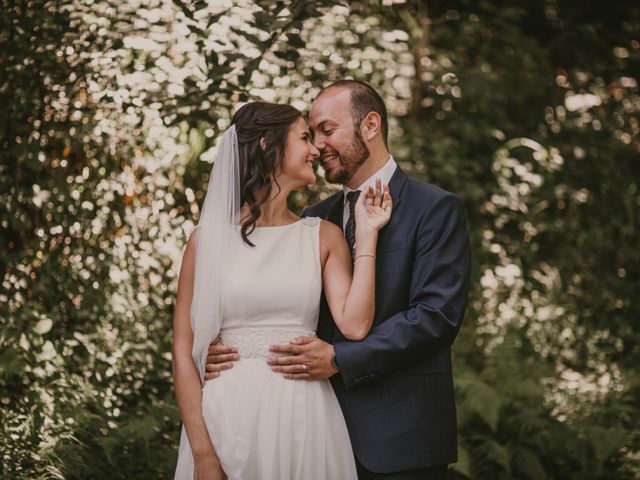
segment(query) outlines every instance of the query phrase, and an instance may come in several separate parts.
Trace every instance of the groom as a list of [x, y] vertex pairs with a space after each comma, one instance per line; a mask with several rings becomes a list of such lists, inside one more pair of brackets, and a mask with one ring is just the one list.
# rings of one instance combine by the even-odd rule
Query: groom
[[[451, 361], [451, 346], [459, 330], [466, 306], [469, 275], [469, 246], [463, 205], [456, 196], [435, 187], [409, 178], [389, 155], [387, 143], [388, 128], [386, 108], [378, 93], [363, 81], [343, 80], [324, 88], [313, 103], [310, 114], [310, 123], [327, 181], [343, 184], [344, 190], [305, 210], [304, 215], [324, 218], [341, 227], [349, 240], [354, 227], [353, 207], [358, 193], [379, 179], [390, 186], [394, 209], [390, 223], [381, 231], [376, 254], [376, 308], [373, 329], [362, 342], [347, 341], [335, 326], [324, 298], [321, 305], [317, 338], [300, 337], [285, 345], [273, 345], [270, 350], [291, 355], [269, 359], [273, 369], [292, 379], [314, 380], [330, 378], [345, 417], [356, 458], [359, 479], [445, 479], [447, 465], [457, 460], [456, 418]], [[211, 345], [207, 378], [213, 378], [236, 357], [231, 346]]]

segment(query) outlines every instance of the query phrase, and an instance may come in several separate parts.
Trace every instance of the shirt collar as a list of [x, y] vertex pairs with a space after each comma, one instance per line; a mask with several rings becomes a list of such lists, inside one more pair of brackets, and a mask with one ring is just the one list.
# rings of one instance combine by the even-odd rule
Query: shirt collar
[[[362, 191], [370, 186], [375, 188], [375, 183], [377, 179], [381, 180], [383, 186], [389, 183], [398, 165], [390, 154], [387, 162], [382, 167], [355, 189]], [[353, 190], [346, 186], [343, 186], [343, 202], [347, 201], [346, 195]]]

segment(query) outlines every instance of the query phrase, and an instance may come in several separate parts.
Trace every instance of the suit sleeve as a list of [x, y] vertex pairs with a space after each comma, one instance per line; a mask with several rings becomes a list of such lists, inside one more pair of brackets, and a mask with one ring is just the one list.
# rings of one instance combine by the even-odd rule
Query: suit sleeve
[[444, 195], [421, 218], [418, 225], [415, 254], [410, 287], [409, 308], [392, 316], [374, 327], [364, 341], [354, 342], [343, 340], [337, 341], [334, 345], [337, 362], [346, 387], [362, 384], [388, 374], [410, 363], [434, 354], [443, 349], [452, 345], [462, 323], [467, 300], [470, 264], [469, 244], [464, 209], [461, 201], [453, 195]]

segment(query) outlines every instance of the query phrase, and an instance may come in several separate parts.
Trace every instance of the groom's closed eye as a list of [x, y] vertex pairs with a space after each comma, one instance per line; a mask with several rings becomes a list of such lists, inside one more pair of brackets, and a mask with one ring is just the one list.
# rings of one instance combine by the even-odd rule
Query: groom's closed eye
[[331, 135], [334, 131], [336, 126], [332, 125], [327, 125], [328, 121], [324, 121], [319, 124], [312, 131], [312, 135], [314, 131], [320, 133], [318, 134], [327, 135]]

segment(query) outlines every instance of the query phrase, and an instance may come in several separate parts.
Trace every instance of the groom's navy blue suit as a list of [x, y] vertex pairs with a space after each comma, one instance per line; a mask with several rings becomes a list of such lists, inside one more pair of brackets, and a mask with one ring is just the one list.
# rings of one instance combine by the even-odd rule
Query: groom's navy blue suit
[[[355, 454], [365, 469], [379, 473], [397, 472], [453, 463], [457, 458], [456, 418], [450, 348], [461, 326], [466, 305], [469, 273], [469, 245], [463, 204], [456, 196], [430, 185], [410, 179], [398, 166], [389, 184], [394, 204], [392, 218], [379, 235], [376, 262], [376, 307], [373, 329], [362, 342], [347, 341], [335, 326], [323, 297], [317, 334], [320, 338], [333, 344], [340, 373], [332, 377], [331, 381], [344, 414]], [[305, 210], [304, 215], [324, 218], [342, 227], [343, 193], [340, 192]]]

